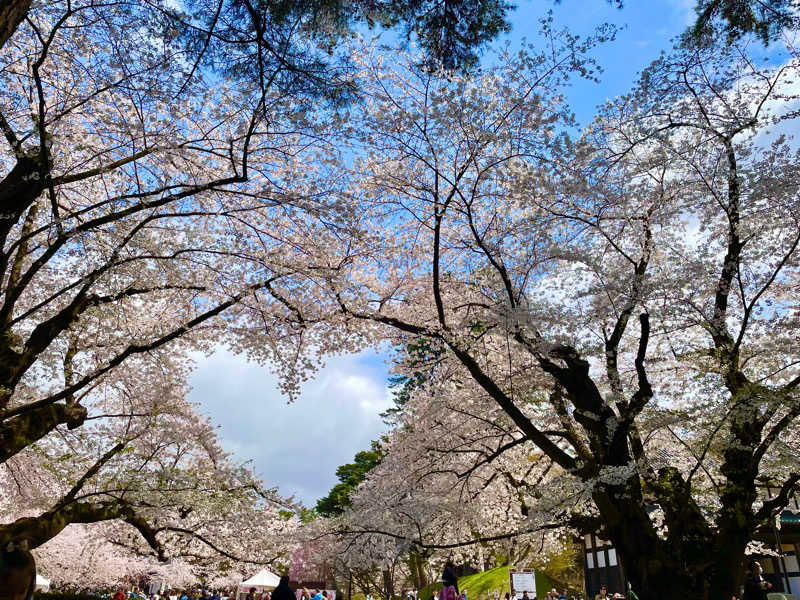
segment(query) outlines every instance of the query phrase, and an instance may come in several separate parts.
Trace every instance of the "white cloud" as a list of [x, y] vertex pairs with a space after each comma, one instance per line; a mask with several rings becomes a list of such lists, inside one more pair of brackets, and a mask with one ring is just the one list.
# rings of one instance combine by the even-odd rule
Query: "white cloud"
[[291, 405], [279, 392], [276, 377], [266, 369], [224, 350], [199, 360], [197, 369], [191, 378], [192, 390], [190, 397], [219, 427], [220, 437], [225, 448], [241, 460], [252, 460], [257, 472], [269, 486], [278, 486], [282, 494], [295, 496], [308, 506], [313, 506], [336, 482], [335, 471], [338, 466], [351, 461], [355, 453], [369, 448], [370, 441], [379, 437], [386, 429], [378, 413], [391, 406], [391, 395], [386, 387], [388, 369], [380, 356], [370, 353], [332, 358], [313, 380], [306, 382], [297, 401]]

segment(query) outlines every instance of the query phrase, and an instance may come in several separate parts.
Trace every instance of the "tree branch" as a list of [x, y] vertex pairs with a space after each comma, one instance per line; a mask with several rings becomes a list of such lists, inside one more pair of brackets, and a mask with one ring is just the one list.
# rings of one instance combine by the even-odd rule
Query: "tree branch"
[[790, 499], [797, 489], [800, 482], [800, 472], [796, 472], [791, 474], [784, 482], [775, 498], [765, 501], [760, 509], [754, 515], [757, 521], [762, 522], [767, 522], [774, 517], [777, 512], [782, 510], [787, 506]]
[[47, 403], [49, 404], [34, 407], [12, 418], [4, 416], [0, 422], [0, 465], [22, 450], [43, 437], [60, 425], [65, 424], [72, 430], [84, 424], [87, 414], [86, 408], [76, 404], [70, 405], [58, 403]]
[[246, 295], [276, 280], [279, 276], [276, 276], [249, 286], [226, 301], [204, 312], [164, 335], [146, 344], [131, 344], [101, 367], [60, 391], [44, 399], [10, 409], [0, 414], [0, 421], [53, 404], [69, 396], [124, 362], [130, 356], [151, 351], [164, 345], [180, 337], [204, 322], [216, 316], [237, 303]]

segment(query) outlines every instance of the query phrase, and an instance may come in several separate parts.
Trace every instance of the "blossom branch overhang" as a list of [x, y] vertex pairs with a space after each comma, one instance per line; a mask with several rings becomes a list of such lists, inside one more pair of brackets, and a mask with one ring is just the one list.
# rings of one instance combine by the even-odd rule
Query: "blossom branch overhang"
[[0, 420], [4, 421], [16, 416], [53, 404], [80, 390], [85, 386], [121, 364], [130, 356], [151, 351], [160, 347], [176, 339], [193, 328], [215, 317], [236, 304], [252, 292], [263, 288], [279, 279], [279, 274], [256, 283], [247, 286], [244, 290], [233, 295], [229, 300], [225, 301], [197, 316], [157, 339], [145, 344], [131, 344], [100, 368], [57, 393], [43, 399], [0, 412]]
[[332, 535], [350, 537], [358, 537], [366, 535], [377, 535], [399, 540], [423, 549], [436, 550], [443, 550], [459, 548], [479, 544], [511, 539], [548, 530], [575, 529], [582, 533], [599, 531], [602, 526], [602, 521], [597, 517], [578, 515], [574, 515], [564, 519], [540, 525], [530, 529], [503, 533], [491, 536], [482, 536], [466, 541], [447, 543], [424, 542], [421, 538], [412, 539], [408, 536], [381, 529], [337, 529], [332, 532], [320, 534], [318, 538]]

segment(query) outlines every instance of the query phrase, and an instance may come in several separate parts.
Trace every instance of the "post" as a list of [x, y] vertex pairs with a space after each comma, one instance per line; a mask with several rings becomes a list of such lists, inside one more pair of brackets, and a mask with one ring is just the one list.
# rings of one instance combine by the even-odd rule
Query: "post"
[[347, 600], [352, 600], [352, 570], [348, 569], [349, 574], [348, 585]]
[[[782, 574], [782, 586], [788, 594], [791, 588], [783, 554], [781, 542], [779, 533], [779, 529], [776, 522], [773, 520], [773, 529], [775, 536], [778, 554], [778, 559]], [[780, 514], [775, 518], [780, 520]]]

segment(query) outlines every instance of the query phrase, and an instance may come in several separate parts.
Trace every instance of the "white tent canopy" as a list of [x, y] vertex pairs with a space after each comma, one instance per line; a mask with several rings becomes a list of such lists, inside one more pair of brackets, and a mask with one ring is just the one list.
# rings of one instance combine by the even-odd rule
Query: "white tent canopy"
[[41, 591], [47, 592], [50, 588], [50, 581], [37, 573], [35, 581], [35, 589]]
[[261, 592], [274, 589], [279, 584], [280, 580], [279, 576], [265, 569], [263, 569], [248, 579], [239, 584], [239, 589], [240, 591], [248, 592], [250, 588], [255, 587], [257, 592]]

